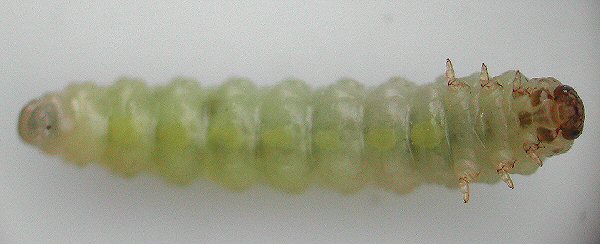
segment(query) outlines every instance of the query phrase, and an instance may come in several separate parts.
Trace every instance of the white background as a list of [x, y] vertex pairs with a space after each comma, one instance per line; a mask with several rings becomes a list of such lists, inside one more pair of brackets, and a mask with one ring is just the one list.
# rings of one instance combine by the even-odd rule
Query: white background
[[[361, 2], [305, 1], [301, 3], [248, 1], [244, 3], [165, 1], [124, 1], [108, 0], [101, 3], [80, 3], [76, 1], [48, 1], [44, 3], [19, 3], [4, 0], [0, 4], [0, 141], [0, 242], [16, 243], [109, 242], [262, 242], [372, 242], [470, 242], [590, 243], [600, 241], [600, 156], [599, 152], [600, 66], [600, 4], [596, 1], [541, 1], [524, 3], [479, 1], [473, 3]], [[329, 190], [313, 189], [300, 197], [283, 194], [260, 185], [244, 193], [230, 193], [202, 179], [186, 189], [173, 187], [150, 175], [127, 180], [116, 177], [96, 166], [80, 169], [45, 155], [21, 142], [16, 133], [17, 116], [22, 105], [47, 91], [61, 89], [72, 81], [93, 80], [107, 85], [122, 75], [141, 77], [153, 84], [163, 84], [176, 75], [192, 76], [209, 85], [214, 85], [233, 75], [243, 75], [264, 86], [293, 75], [315, 86], [328, 84], [343, 76], [353, 77], [369, 85], [377, 85], [394, 75], [401, 75], [420, 83], [430, 82], [444, 71], [444, 59], [452, 58], [459, 76], [478, 71], [482, 61], [487, 63], [493, 76], [516, 67], [529, 77], [552, 76], [575, 87], [584, 101], [587, 115], [584, 132], [569, 153], [549, 159], [543, 168], [531, 176], [513, 176], [517, 189], [509, 190], [504, 184], [472, 186], [472, 203], [462, 204], [459, 192], [436, 186], [423, 186], [410, 195], [400, 196], [371, 188], [351, 196], [342, 196]]]

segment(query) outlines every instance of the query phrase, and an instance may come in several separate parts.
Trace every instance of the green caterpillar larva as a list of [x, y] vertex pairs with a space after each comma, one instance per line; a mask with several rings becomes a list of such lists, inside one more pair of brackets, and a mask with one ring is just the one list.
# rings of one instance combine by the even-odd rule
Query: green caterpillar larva
[[96, 162], [123, 176], [131, 176], [144, 171], [156, 173], [177, 184], [187, 184], [200, 177], [206, 177], [232, 189], [245, 189], [257, 182], [266, 182], [286, 192], [300, 193], [314, 182], [346, 193], [355, 192], [370, 182], [400, 193], [408, 193], [423, 182], [461, 188], [465, 202], [469, 201], [469, 184], [473, 182], [495, 183], [501, 180], [513, 189], [513, 183], [509, 174], [531, 174], [541, 165], [543, 159], [567, 151], [583, 130], [584, 112], [582, 101], [574, 90], [553, 78], [536, 78], [528, 80], [517, 71], [509, 71], [491, 79], [484, 64], [481, 73], [457, 79], [448, 59], [446, 75], [435, 83], [419, 86], [400, 78], [394, 78], [379, 86], [367, 89], [354, 80], [345, 79], [314, 91], [299, 80], [287, 80], [270, 87], [258, 88], [246, 79], [231, 79], [218, 87], [206, 88], [191, 80], [178, 79], [165, 86], [152, 88], [137, 80], [122, 79], [109, 87], [99, 87], [91, 83], [73, 84], [60, 93], [50, 93], [29, 103], [21, 111], [18, 130], [23, 141], [80, 165]]

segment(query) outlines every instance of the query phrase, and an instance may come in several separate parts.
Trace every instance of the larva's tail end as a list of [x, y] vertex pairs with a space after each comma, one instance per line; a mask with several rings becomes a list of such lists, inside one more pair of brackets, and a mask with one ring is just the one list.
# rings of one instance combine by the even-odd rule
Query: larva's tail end
[[58, 146], [55, 142], [64, 131], [67, 124], [62, 121], [62, 104], [58, 96], [50, 94], [38, 99], [33, 100], [23, 107], [20, 113], [18, 125], [18, 133], [22, 140], [27, 143], [38, 147], [51, 154], [57, 151]]
[[44, 142], [53, 137], [53, 130], [56, 112], [55, 113], [56, 108], [52, 103], [48, 103], [43, 99], [36, 99], [31, 101], [26, 105], [23, 108], [20, 113], [18, 127], [19, 134], [22, 140], [27, 143], [33, 145], [37, 145], [44, 144]]

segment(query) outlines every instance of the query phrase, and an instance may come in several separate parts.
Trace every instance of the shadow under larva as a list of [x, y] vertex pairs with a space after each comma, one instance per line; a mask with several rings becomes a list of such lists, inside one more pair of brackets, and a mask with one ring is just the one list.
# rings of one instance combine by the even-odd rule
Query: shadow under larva
[[456, 77], [451, 62], [447, 59], [445, 76], [433, 83], [419, 86], [402, 78], [393, 78], [379, 86], [368, 88], [353, 80], [345, 79], [321, 88], [312, 89], [300, 80], [286, 80], [270, 87], [257, 87], [246, 79], [230, 79], [219, 86], [207, 88], [192, 80], [178, 78], [165, 86], [149, 87], [141, 81], [123, 78], [110, 87], [100, 87], [90, 82], [70, 85], [63, 91], [50, 93], [32, 101], [22, 109], [17, 130], [23, 140], [49, 154], [58, 155], [75, 164], [84, 165], [95, 162], [122, 176], [133, 176], [141, 172], [149, 172], [162, 176], [169, 182], [186, 185], [200, 177], [206, 177], [232, 190], [243, 190], [261, 181], [288, 193], [301, 193], [314, 183], [346, 193], [356, 192], [369, 183], [397, 193], [408, 193], [424, 182], [460, 189], [465, 203], [470, 199], [469, 185], [474, 182], [493, 183], [504, 181], [511, 189], [515, 186], [509, 174], [533, 174], [546, 158], [566, 152], [582, 132], [584, 119], [583, 103], [573, 88], [551, 77], [527, 79], [518, 71], [509, 71], [491, 78], [484, 63], [480, 73], [460, 78]]

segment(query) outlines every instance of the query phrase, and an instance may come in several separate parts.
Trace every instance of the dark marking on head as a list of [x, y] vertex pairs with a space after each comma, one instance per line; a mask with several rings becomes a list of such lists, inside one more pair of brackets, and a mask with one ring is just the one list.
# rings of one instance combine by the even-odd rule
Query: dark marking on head
[[526, 128], [527, 126], [531, 125], [532, 121], [532, 118], [530, 113], [528, 112], [520, 112], [519, 115], [519, 123], [522, 128]]
[[562, 132], [563, 137], [568, 140], [574, 140], [582, 133], [585, 115], [584, 114], [584, 106], [582, 101], [575, 90], [571, 87], [566, 85], [560, 85], [553, 91], [554, 99], [557, 105], [557, 110], [560, 125], [559, 127]]
[[538, 127], [536, 130], [538, 140], [539, 140], [542, 142], [552, 142], [557, 136], [557, 135], [556, 131], [552, 130], [542, 127]]
[[531, 100], [531, 105], [535, 107], [541, 104], [543, 100], [550, 99], [552, 99], [553, 98], [550, 92], [545, 88], [538, 88], [540, 89], [535, 89], [531, 94], [530, 92], [529, 96]]
[[536, 106], [537, 106], [541, 103], [541, 99], [540, 97], [543, 90], [541, 89], [537, 89], [539, 90], [536, 90], [529, 95], [531, 100], [531, 105], [535, 107]]

